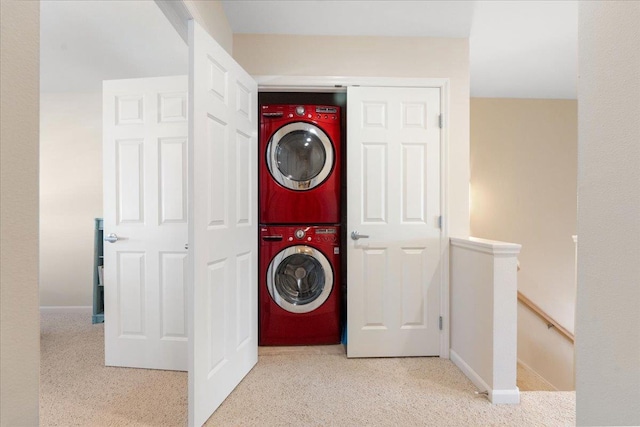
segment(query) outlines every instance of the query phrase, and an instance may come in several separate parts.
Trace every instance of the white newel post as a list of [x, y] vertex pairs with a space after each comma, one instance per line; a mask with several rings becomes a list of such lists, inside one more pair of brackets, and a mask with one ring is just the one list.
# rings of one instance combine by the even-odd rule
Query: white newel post
[[517, 361], [517, 258], [522, 245], [475, 238], [470, 238], [451, 238], [451, 359], [471, 380], [481, 392], [486, 391], [491, 402], [498, 404], [517, 404], [520, 400], [519, 390], [516, 385]]

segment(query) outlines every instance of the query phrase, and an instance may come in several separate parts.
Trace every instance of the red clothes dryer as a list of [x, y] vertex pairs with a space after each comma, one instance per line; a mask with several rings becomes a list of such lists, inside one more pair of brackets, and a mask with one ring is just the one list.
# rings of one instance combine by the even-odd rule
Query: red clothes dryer
[[260, 185], [259, 192], [259, 222], [263, 224], [340, 224], [340, 199], [341, 123], [340, 108], [336, 106], [306, 105], [263, 105], [261, 109], [260, 126], [260, 152], [262, 157], [259, 162]]
[[340, 320], [340, 230], [338, 226], [260, 226], [259, 294], [259, 345], [302, 345], [339, 344], [341, 339]]

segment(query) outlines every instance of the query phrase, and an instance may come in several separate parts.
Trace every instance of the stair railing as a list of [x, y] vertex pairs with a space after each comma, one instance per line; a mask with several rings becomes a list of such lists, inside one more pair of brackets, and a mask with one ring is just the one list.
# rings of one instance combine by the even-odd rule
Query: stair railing
[[554, 328], [562, 335], [566, 338], [573, 343], [575, 343], [575, 339], [574, 335], [561, 325], [554, 319], [550, 316], [541, 308], [524, 295], [518, 290], [517, 296], [518, 300], [522, 302], [526, 306], [546, 322], [548, 328]]

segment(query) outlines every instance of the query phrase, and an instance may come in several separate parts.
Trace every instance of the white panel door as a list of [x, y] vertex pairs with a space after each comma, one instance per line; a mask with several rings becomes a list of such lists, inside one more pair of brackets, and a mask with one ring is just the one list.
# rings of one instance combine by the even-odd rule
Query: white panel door
[[440, 88], [391, 88], [349, 87], [347, 99], [348, 117], [347, 169], [348, 195], [348, 237], [347, 246], [348, 274], [348, 341], [347, 352], [349, 357], [427, 356], [440, 354], [440, 333], [439, 329], [441, 270], [439, 217], [441, 213], [440, 200]]
[[177, 370], [187, 370], [187, 322], [186, 299], [188, 214], [187, 209], [187, 147], [188, 137], [187, 98], [188, 83], [187, 76], [104, 81], [103, 93], [104, 236], [111, 241], [104, 242], [105, 314], [105, 365], [116, 366]]
[[189, 426], [201, 426], [257, 362], [257, 99], [257, 84], [196, 22], [190, 21], [189, 37], [190, 55], [190, 138], [192, 143], [189, 151], [191, 203], [189, 229], [190, 254], [192, 262], [193, 286], [189, 295], [189, 303], [194, 308], [189, 316], [191, 336], [189, 359]]

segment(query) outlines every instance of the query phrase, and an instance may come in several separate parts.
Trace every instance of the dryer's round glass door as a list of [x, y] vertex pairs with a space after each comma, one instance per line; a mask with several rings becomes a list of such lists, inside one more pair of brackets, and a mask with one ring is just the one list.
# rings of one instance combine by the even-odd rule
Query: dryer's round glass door
[[331, 141], [324, 131], [311, 123], [295, 122], [280, 128], [272, 137], [269, 142], [266, 155], [268, 168], [273, 178], [280, 184], [289, 189], [300, 191], [310, 190], [323, 183], [330, 174], [333, 166], [334, 156], [333, 147]]
[[287, 248], [277, 254], [272, 260], [267, 271], [267, 286], [272, 299], [282, 308], [293, 313], [305, 313], [310, 312], [321, 306], [330, 295], [333, 285], [333, 271], [328, 260], [322, 253], [315, 249], [304, 245]]

